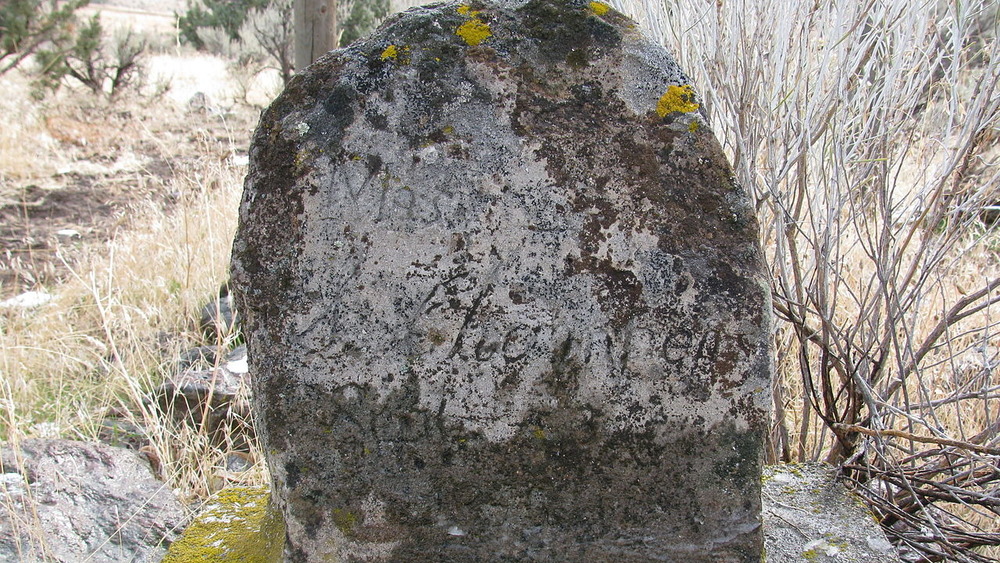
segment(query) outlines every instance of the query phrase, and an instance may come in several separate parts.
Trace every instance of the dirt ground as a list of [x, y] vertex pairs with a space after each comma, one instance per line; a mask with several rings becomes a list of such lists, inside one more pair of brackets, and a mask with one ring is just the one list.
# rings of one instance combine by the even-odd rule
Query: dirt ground
[[[226, 61], [181, 46], [148, 54], [146, 61], [146, 86], [111, 103], [84, 91], [67, 88], [39, 102], [30, 102], [30, 77], [16, 70], [0, 77], [6, 101], [0, 100], [0, 112], [9, 115], [4, 120], [10, 138], [0, 145], [0, 188], [0, 301], [29, 290], [42, 289], [68, 276], [68, 267], [80, 250], [108, 240], [151, 208], [166, 211], [188, 191], [207, 188], [199, 180], [211, 166], [244, 166], [250, 134], [261, 108], [235, 101]], [[115, 26], [129, 24], [170, 44], [173, 18], [161, 7], [154, 13], [96, 5], [90, 8], [108, 11], [101, 18], [116, 20]], [[11, 131], [21, 127], [20, 137]]]

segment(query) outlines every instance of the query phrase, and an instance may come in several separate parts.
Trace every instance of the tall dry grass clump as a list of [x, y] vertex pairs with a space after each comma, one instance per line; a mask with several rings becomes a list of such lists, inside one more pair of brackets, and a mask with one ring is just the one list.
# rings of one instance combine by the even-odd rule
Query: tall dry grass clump
[[[68, 85], [40, 101], [31, 96], [32, 76], [25, 67], [0, 76], [5, 95], [0, 101], [5, 120], [0, 130], [0, 372], [0, 444], [16, 456], [22, 439], [59, 438], [106, 442], [138, 449], [147, 455], [155, 472], [182, 501], [199, 501], [229, 483], [260, 484], [266, 481], [266, 472], [253, 435], [241, 432], [251, 425], [234, 411], [221, 431], [193, 419], [177, 398], [158, 400], [162, 383], [178, 373], [180, 353], [205, 343], [229, 350], [236, 335], [229, 334], [208, 343], [198, 324], [202, 307], [228, 278], [229, 257], [245, 166], [241, 163], [255, 112], [211, 89], [199, 107], [186, 103], [195, 90], [185, 94], [183, 78], [195, 78], [198, 89], [226, 82], [225, 76], [190, 76], [192, 54], [173, 50], [152, 55], [157, 63], [179, 60], [181, 67], [169, 67], [182, 83], [166, 97], [163, 79], [111, 99]], [[1, 493], [0, 520], [13, 527], [12, 540], [31, 542], [24, 552], [48, 553], [47, 538], [37, 516]], [[51, 299], [33, 308], [3, 301], [27, 290], [40, 291]], [[19, 464], [0, 468], [3, 473], [25, 471]]]
[[[5, 119], [0, 136], [0, 180], [7, 178], [20, 178], [34, 176], [44, 172], [50, 172], [44, 160], [39, 158], [39, 153], [51, 149], [53, 144], [51, 138], [46, 134], [40, 113], [28, 96], [0, 96], [0, 113], [6, 116], [17, 116], [13, 119]], [[0, 90], [7, 92], [18, 91], [20, 85], [9, 76], [0, 76]]]
[[[218, 138], [204, 136], [193, 129], [184, 137], [199, 146], [190, 151], [203, 157], [177, 159], [164, 189], [169, 205], [160, 197], [134, 200], [122, 214], [122, 223], [110, 240], [84, 244], [68, 238], [54, 253], [63, 263], [64, 281], [45, 288], [52, 300], [36, 308], [0, 307], [0, 441], [14, 448], [22, 438], [64, 438], [121, 442], [143, 449], [169, 487], [185, 500], [204, 498], [228, 482], [262, 483], [267, 479], [262, 462], [236, 476], [227, 464], [229, 436], [211, 436], [203, 425], [186, 423], [156, 403], [155, 389], [176, 370], [179, 353], [206, 342], [197, 325], [201, 308], [228, 277], [229, 256], [245, 167], [219, 155], [245, 147], [220, 147]], [[25, 116], [35, 121], [37, 114], [60, 114], [58, 110], [40, 106]], [[21, 134], [14, 127], [0, 132], [0, 144], [14, 142], [6, 137]], [[239, 455], [247, 457], [245, 438], [239, 437]], [[134, 182], [149, 182], [140, 170], [134, 174]], [[257, 451], [248, 452], [253, 463], [262, 458]], [[34, 175], [43, 176], [44, 170], [35, 168]], [[151, 137], [171, 138], [149, 132]], [[130, 108], [138, 113], [149, 108]], [[221, 349], [232, 343], [219, 342]]]
[[774, 461], [825, 460], [842, 466], [909, 561], [991, 561], [984, 547], [1000, 545], [1000, 468], [1000, 384], [997, 367], [1000, 363], [1000, 232], [982, 210], [1000, 201], [1000, 91], [1000, 52], [996, 3], [979, 1], [949, 3], [908, 0], [825, 2], [774, 0], [668, 1], [663, 12], [648, 3], [623, 2], [622, 9], [644, 21], [671, 48], [700, 91], [703, 104], [743, 186], [755, 196], [772, 279], [779, 374], [774, 387], [775, 418], [769, 452]]

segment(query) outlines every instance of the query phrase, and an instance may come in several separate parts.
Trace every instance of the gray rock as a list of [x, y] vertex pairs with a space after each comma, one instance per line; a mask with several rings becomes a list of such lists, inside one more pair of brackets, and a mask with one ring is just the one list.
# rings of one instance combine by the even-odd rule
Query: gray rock
[[202, 332], [210, 341], [220, 343], [236, 334], [239, 329], [239, 320], [229, 288], [228, 283], [221, 286], [217, 296], [202, 307], [199, 325]]
[[[228, 364], [232, 362], [246, 362], [246, 345], [240, 345], [227, 352], [225, 347], [217, 346], [201, 346], [189, 349], [180, 354], [176, 363], [178, 373], [192, 369], [204, 369], [217, 367], [221, 364]], [[234, 368], [230, 365], [230, 370], [241, 373], [246, 372], [246, 368]]]
[[218, 362], [218, 358], [219, 346], [200, 346], [189, 349], [181, 353], [177, 361], [177, 367], [178, 373], [192, 369], [215, 367]]
[[117, 447], [122, 447], [133, 450], [138, 450], [149, 444], [149, 437], [144, 428], [126, 420], [122, 420], [111, 416], [100, 420], [97, 438], [100, 442]]
[[234, 373], [248, 373], [247, 346], [244, 344], [236, 347], [229, 351], [223, 356], [223, 360], [225, 367]]
[[849, 493], [843, 485], [837, 482], [833, 468], [818, 464], [800, 465], [769, 466], [764, 473], [763, 502], [764, 527], [767, 561], [774, 562], [807, 561], [822, 562], [888, 563], [900, 562], [894, 546], [889, 542], [878, 523], [859, 498]]
[[[199, 348], [189, 351], [189, 356], [196, 352], [204, 358], [210, 355], [218, 366], [192, 367], [171, 376], [158, 387], [154, 395], [158, 407], [176, 420], [199, 426], [204, 425], [204, 429], [210, 437], [229, 440], [237, 439], [236, 447], [242, 448], [251, 431], [247, 422], [250, 416], [248, 370], [245, 345], [241, 345], [226, 354], [221, 361], [217, 361], [218, 351], [204, 352]], [[194, 366], [204, 366], [197, 362]]]
[[263, 117], [254, 139], [233, 259], [234, 290], [249, 346], [258, 432], [262, 432], [277, 501], [288, 523], [288, 561], [754, 561], [760, 561], [760, 455], [766, 423], [770, 372], [768, 298], [754, 214], [698, 107], [687, 78], [661, 47], [642, 36], [633, 22], [601, 3], [536, 0], [517, 4], [435, 5], [392, 18], [370, 39], [326, 56], [296, 77]]
[[147, 461], [134, 451], [105, 445], [62, 440], [24, 440], [17, 451], [5, 446], [0, 455], [3, 477], [0, 481], [0, 493], [3, 497], [4, 509], [0, 510], [0, 560], [30, 562], [40, 561], [77, 562], [158, 562], [185, 521], [184, 509], [165, 484], [155, 479]]

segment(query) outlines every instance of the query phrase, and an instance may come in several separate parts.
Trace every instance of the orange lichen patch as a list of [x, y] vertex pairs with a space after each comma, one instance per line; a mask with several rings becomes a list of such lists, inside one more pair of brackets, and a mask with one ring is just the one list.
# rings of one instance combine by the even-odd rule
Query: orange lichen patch
[[468, 5], [462, 5], [457, 8], [458, 13], [470, 19], [458, 27], [455, 33], [461, 37], [469, 46], [477, 46], [488, 38], [492, 36], [492, 32], [488, 24], [478, 17], [481, 11], [472, 10]]
[[588, 5], [591, 12], [598, 16], [602, 16], [606, 14], [610, 9], [609, 5], [602, 2], [596, 1], [591, 1]]
[[656, 111], [659, 116], [664, 117], [671, 113], [677, 112], [688, 113], [696, 111], [700, 106], [695, 100], [695, 95], [693, 89], [690, 85], [685, 85], [681, 86], [671, 85], [657, 103]]

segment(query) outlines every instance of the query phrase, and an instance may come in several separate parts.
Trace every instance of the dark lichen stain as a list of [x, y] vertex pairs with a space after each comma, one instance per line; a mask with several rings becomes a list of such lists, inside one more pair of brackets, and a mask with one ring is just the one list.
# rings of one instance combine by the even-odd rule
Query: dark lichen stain
[[446, 127], [436, 129], [430, 133], [427, 137], [428, 141], [432, 143], [444, 143], [448, 141], [448, 136], [452, 128], [446, 126]]
[[359, 94], [349, 85], [337, 85], [322, 102], [322, 106], [328, 115], [322, 121], [322, 128], [330, 132], [330, 145], [339, 148], [348, 127], [355, 121], [355, 105]]
[[572, 85], [569, 89], [576, 99], [582, 104], [596, 105], [601, 103], [604, 95], [601, 85], [594, 81], [586, 81], [582, 83]]
[[358, 516], [349, 510], [335, 508], [332, 511], [332, 518], [334, 523], [342, 533], [349, 537], [353, 535], [353, 532], [358, 523]]
[[427, 334], [427, 338], [430, 342], [436, 346], [439, 346], [447, 342], [447, 336], [442, 332], [434, 330], [430, 330]]
[[577, 394], [579, 390], [579, 378], [584, 366], [571, 356], [574, 340], [572, 336], [568, 337], [553, 350], [549, 369], [541, 374], [539, 380], [547, 389], [550, 395], [554, 397], [562, 408], [573, 408], [578, 406]]
[[387, 118], [385, 115], [372, 111], [365, 112], [365, 118], [372, 127], [378, 130], [388, 130], [388, 123]]
[[[337, 404], [337, 409], [318, 409], [309, 428], [302, 428], [300, 438], [328, 444], [329, 461], [316, 460], [317, 472], [302, 476], [294, 488], [302, 492], [290, 510], [306, 512], [307, 522], [318, 522], [324, 517], [310, 512], [315, 507], [331, 507], [327, 517], [344, 533], [359, 541], [400, 542], [391, 559], [401, 561], [438, 561], [440, 550], [463, 547], [477, 553], [499, 553], [503, 561], [544, 560], [596, 560], [606, 557], [646, 560], [657, 554], [656, 541], [671, 542], [671, 533], [694, 528], [700, 513], [696, 491], [707, 484], [691, 482], [690, 476], [702, 471], [720, 487], [740, 482], [753, 472], [755, 450], [750, 445], [733, 454], [730, 443], [743, 437], [730, 427], [680, 437], [673, 443], [662, 443], [651, 430], [615, 431], [599, 408], [574, 406], [573, 342], [565, 341], [553, 351], [552, 369], [559, 374], [548, 382], [560, 398], [560, 404], [534, 410], [525, 417], [522, 430], [507, 442], [495, 443], [437, 415], [437, 410], [419, 407], [419, 381], [411, 375], [403, 387], [380, 402], [376, 390], [356, 387], [357, 399], [347, 401], [343, 392], [319, 392], [308, 404]], [[627, 545], [613, 542], [620, 529], [662, 530], [663, 538]], [[751, 561], [734, 555], [745, 547], [725, 544], [709, 548], [716, 561]], [[533, 530], [533, 541], [473, 532], [483, 529]], [[735, 455], [748, 455], [734, 476], [734, 464], [701, 468], [698, 460], [727, 459]], [[384, 521], [366, 518], [365, 507], [370, 495], [385, 503]], [[445, 539], [439, 520], [443, 516], [469, 533]], [[315, 424], [332, 425], [333, 435], [309, 434]], [[541, 509], [546, 515], [546, 521], [524, 520], [522, 515]], [[374, 444], [367, 455], [356, 455], [370, 444]]]
[[593, 15], [584, 3], [568, 2], [561, 0], [532, 0], [517, 10], [524, 27], [523, 34], [529, 39], [537, 43], [537, 47], [542, 56], [554, 61], [565, 62], [577, 67], [585, 67], [588, 61], [603, 56], [604, 52], [609, 51], [619, 46], [622, 40], [621, 31], [615, 26]]
[[587, 67], [589, 63], [586, 50], [581, 48], [575, 48], [570, 50], [570, 51], [566, 58], [566, 62], [571, 68], [580, 69]]
[[634, 272], [616, 267], [609, 259], [588, 255], [579, 259], [567, 258], [566, 269], [568, 275], [589, 274], [594, 277], [596, 283], [594, 287], [595, 297], [601, 305], [601, 309], [609, 318], [611, 325], [617, 329], [622, 329], [633, 319], [648, 312], [648, 307], [644, 304], [642, 283]]
[[285, 481], [287, 485], [291, 488], [295, 488], [299, 481], [299, 468], [295, 463], [289, 462], [285, 464]]

